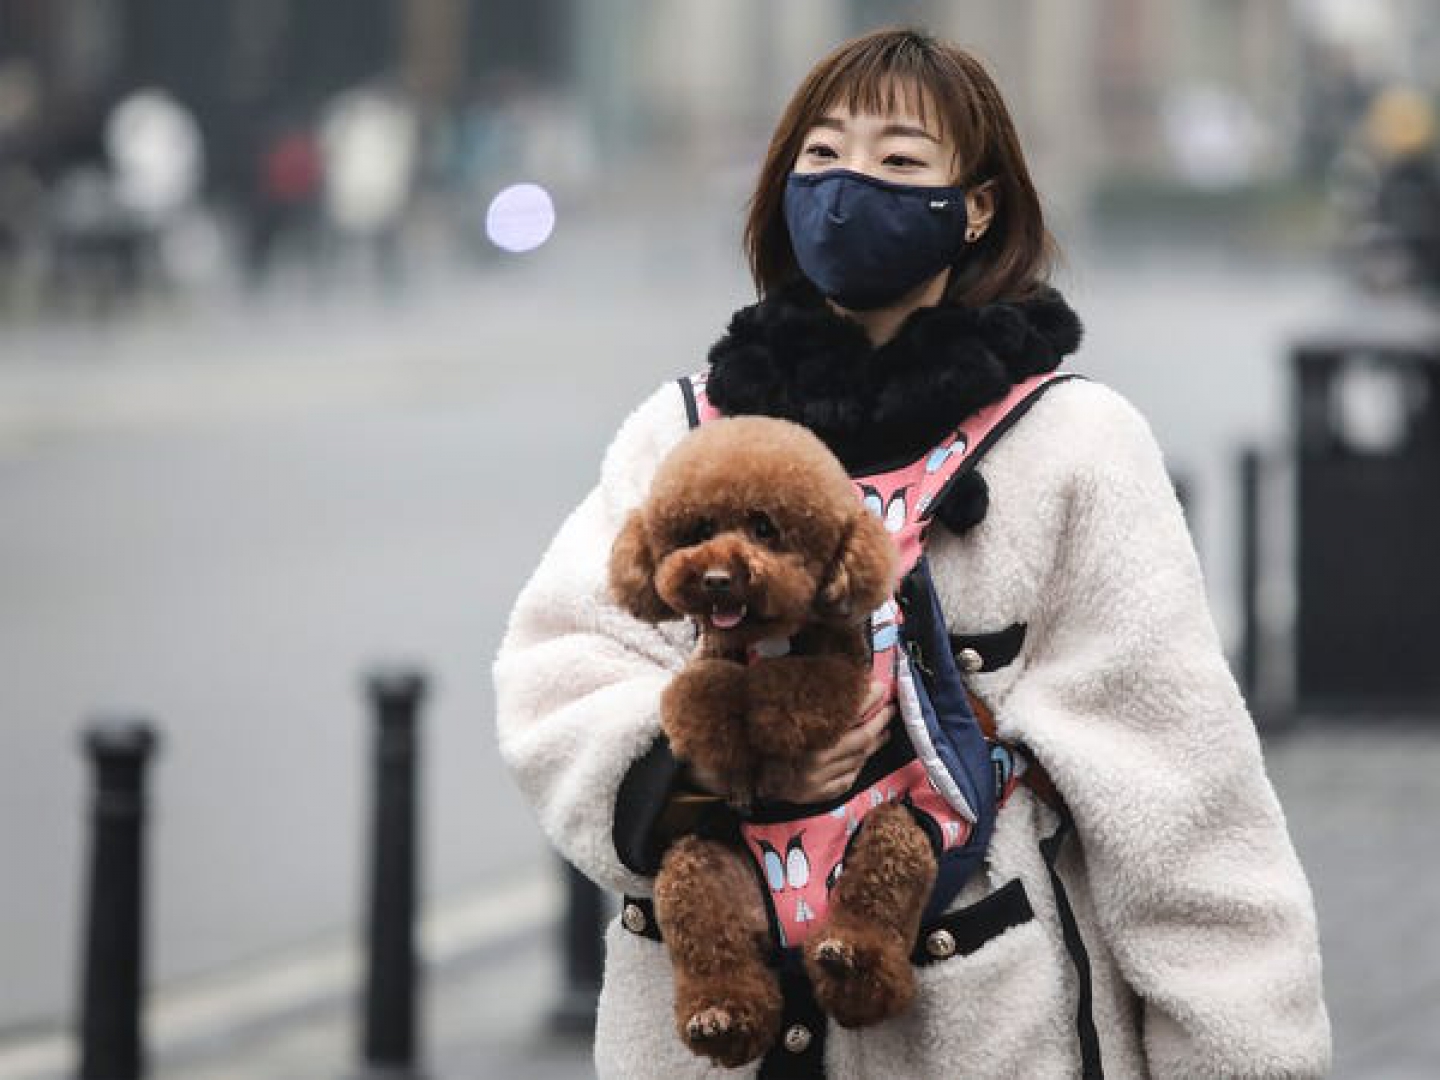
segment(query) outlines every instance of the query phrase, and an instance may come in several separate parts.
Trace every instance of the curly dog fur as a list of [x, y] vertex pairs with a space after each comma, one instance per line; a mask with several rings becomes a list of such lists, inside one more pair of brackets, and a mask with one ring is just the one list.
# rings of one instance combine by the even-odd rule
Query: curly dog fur
[[[620, 605], [647, 622], [692, 617], [700, 631], [697, 652], [666, 690], [661, 703], [662, 725], [678, 757], [727, 780], [735, 804], [749, 803], [763, 761], [791, 758], [831, 745], [856, 718], [869, 680], [870, 651], [865, 634], [865, 618], [893, 592], [896, 551], [882, 525], [862, 507], [846, 471], [818, 439], [799, 425], [772, 418], [740, 417], [717, 420], [692, 432], [660, 463], [646, 503], [630, 513], [615, 542], [610, 563], [611, 589]], [[788, 642], [788, 654], [748, 665], [748, 649], [780, 638]]]
[[[617, 601], [638, 618], [654, 622], [689, 616], [700, 633], [696, 653], [661, 696], [661, 724], [677, 756], [721, 779], [734, 806], [749, 805], [764, 762], [789, 762], [833, 744], [857, 719], [871, 673], [866, 617], [892, 594], [898, 556], [883, 525], [864, 509], [843, 466], [814, 434], [789, 421], [764, 416], [720, 419], [695, 430], [660, 464], [647, 501], [627, 517], [611, 553], [610, 584]], [[691, 1049], [731, 1068], [755, 1059], [774, 1041], [782, 1014], [775, 972], [766, 964], [770, 943], [764, 901], [748, 854], [711, 840], [686, 836], [668, 849], [655, 886], [656, 912], [676, 972], [676, 1030]], [[821, 1003], [844, 1025], [872, 1023], [906, 1007], [915, 988], [907, 957], [936, 868], [929, 840], [907, 812], [897, 807], [863, 826], [835, 893], [835, 906], [804, 958]], [[789, 643], [782, 656], [764, 650], [779, 638]]]

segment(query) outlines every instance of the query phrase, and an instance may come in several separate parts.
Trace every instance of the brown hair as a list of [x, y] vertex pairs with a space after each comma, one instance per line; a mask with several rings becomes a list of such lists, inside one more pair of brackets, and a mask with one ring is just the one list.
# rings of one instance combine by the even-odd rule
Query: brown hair
[[969, 186], [994, 180], [995, 217], [946, 287], [946, 302], [969, 306], [1023, 298], [1046, 281], [1056, 253], [1008, 111], [996, 85], [976, 58], [923, 32], [903, 29], [875, 31], [839, 46], [810, 72], [788, 103], [769, 144], [748, 209], [743, 243], [754, 282], [762, 298], [799, 274], [783, 212], [784, 189], [808, 131], [833, 108], [842, 104], [853, 112], [889, 113], [900, 103], [912, 104], [925, 124], [932, 109], [944, 134], [957, 145], [957, 182]]

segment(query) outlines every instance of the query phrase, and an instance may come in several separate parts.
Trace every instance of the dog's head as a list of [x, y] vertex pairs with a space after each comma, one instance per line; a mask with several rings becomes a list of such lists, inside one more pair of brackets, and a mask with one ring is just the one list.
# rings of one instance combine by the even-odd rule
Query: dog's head
[[796, 633], [803, 624], [818, 621], [847, 624], [859, 622], [891, 595], [896, 571], [896, 548], [880, 522], [864, 508], [842, 465], [811, 431], [787, 421], [760, 416], [718, 419], [691, 432], [659, 466], [648, 500], [628, 517], [616, 541], [610, 561], [611, 589], [618, 602], [637, 617], [654, 622], [685, 616], [696, 617], [705, 633], [720, 634], [735, 645]]

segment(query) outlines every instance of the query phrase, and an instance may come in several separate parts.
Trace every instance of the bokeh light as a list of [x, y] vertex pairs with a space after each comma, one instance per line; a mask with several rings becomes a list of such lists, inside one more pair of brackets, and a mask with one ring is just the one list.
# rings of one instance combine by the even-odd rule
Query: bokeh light
[[522, 253], [535, 250], [546, 242], [554, 229], [556, 217], [553, 201], [549, 193], [539, 185], [531, 183], [520, 183], [508, 187], [499, 192], [490, 203], [486, 217], [486, 233], [492, 243], [504, 250], [515, 253]]

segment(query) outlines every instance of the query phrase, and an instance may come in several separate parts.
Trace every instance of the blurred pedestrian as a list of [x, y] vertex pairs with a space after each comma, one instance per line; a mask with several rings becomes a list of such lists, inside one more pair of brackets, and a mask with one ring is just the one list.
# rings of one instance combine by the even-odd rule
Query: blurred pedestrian
[[1410, 282], [1432, 290], [1440, 290], [1440, 155], [1434, 104], [1425, 94], [1408, 87], [1391, 87], [1378, 95], [1365, 116], [1366, 141], [1377, 163], [1378, 174], [1372, 209], [1375, 221], [1394, 237], [1396, 244], [1403, 252]]
[[367, 256], [379, 281], [395, 287], [401, 280], [400, 237], [405, 212], [409, 209], [418, 159], [419, 123], [415, 111], [397, 95], [359, 87], [340, 94], [327, 106], [321, 122], [320, 142], [325, 164], [324, 204], [327, 220], [343, 244]]
[[308, 262], [317, 258], [317, 217], [323, 178], [323, 162], [316, 136], [306, 125], [291, 117], [274, 126], [261, 147], [255, 166], [255, 193], [248, 222], [246, 265], [251, 284], [258, 284], [270, 274], [283, 248], [296, 248]]
[[1331, 171], [1331, 193], [1341, 217], [1342, 265], [1363, 286], [1380, 293], [1400, 293], [1413, 290], [1440, 292], [1440, 151], [1434, 102], [1425, 94], [1412, 87], [1390, 86], [1374, 94], [1344, 151], [1336, 158]]
[[26, 263], [31, 261], [40, 239], [40, 227], [43, 221], [43, 186], [35, 171], [35, 153], [40, 123], [40, 80], [35, 64], [23, 58], [0, 59], [0, 311], [8, 307], [14, 297]]
[[[1228, 671], [1205, 599], [1197, 560], [1159, 450], [1146, 421], [1120, 394], [1088, 379], [1046, 379], [1079, 344], [1081, 325], [1063, 297], [1047, 283], [1053, 249], [1017, 136], [998, 89], [972, 55], [911, 30], [878, 32], [842, 45], [808, 75], [781, 115], [749, 207], [745, 244], [760, 300], [732, 316], [707, 372], [660, 389], [628, 418], [608, 449], [597, 485], [564, 524], [518, 599], [495, 668], [500, 748], [559, 850], [602, 885], [629, 894], [622, 917], [609, 930], [595, 1051], [604, 1078], [714, 1076], [709, 1061], [760, 1030], [774, 1045], [759, 1064], [760, 1075], [845, 1077], [1320, 1077], [1330, 1057], [1313, 902], [1266, 774], [1254, 725]], [[897, 1016], [853, 1029], [826, 1022], [793, 977], [794, 919], [810, 918], [818, 935], [825, 913], [796, 907], [795, 896], [815, 897], [803, 832], [774, 861], [754, 850], [757, 902], [766, 904], [779, 949], [764, 960], [787, 975], [779, 1015], [740, 1014], [725, 998], [721, 971], [703, 1024], [676, 1013], [666, 951], [656, 937], [647, 895], [668, 843], [688, 828], [695, 805], [710, 810], [707, 829], [727, 811], [713, 778], [674, 756], [659, 729], [659, 699], [671, 676], [687, 661], [693, 636], [678, 622], [658, 631], [626, 614], [606, 594], [607, 552], [659, 461], [703, 413], [766, 414], [801, 422], [821, 436], [857, 479], [933, 459], [958, 428], [1040, 379], [1045, 392], [1023, 415], [1012, 413], [980, 469], [960, 474], [925, 514], [934, 516], [924, 546], [947, 630], [975, 713], [987, 720], [996, 762], [1014, 770], [995, 790], [1002, 797], [984, 864], [943, 911], [926, 915], [912, 948], [919, 971], [914, 999]], [[883, 767], [913, 756], [913, 706], [889, 704], [798, 769], [764, 776], [758, 813], [843, 814]], [[865, 495], [887, 523], [915, 520], [904, 489], [886, 498]], [[784, 558], [786, 507], [773, 507]]]

